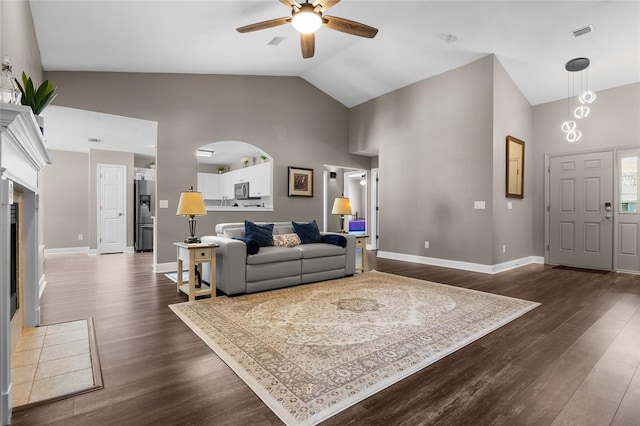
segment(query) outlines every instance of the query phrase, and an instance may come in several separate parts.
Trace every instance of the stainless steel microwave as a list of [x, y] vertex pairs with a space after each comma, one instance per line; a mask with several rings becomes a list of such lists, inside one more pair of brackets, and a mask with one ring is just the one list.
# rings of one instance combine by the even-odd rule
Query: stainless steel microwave
[[261, 197], [251, 197], [250, 194], [249, 182], [243, 182], [239, 183], [234, 184], [234, 197], [236, 200], [240, 200], [257, 199]]

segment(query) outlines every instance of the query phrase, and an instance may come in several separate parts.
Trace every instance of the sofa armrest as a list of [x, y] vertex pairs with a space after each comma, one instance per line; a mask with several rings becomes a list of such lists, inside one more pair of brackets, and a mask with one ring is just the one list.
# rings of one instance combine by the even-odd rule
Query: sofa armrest
[[355, 236], [351, 234], [338, 233], [332, 232], [321, 232], [321, 235], [335, 234], [344, 236], [346, 238], [347, 242], [345, 249], [346, 258], [345, 273], [346, 276], [355, 275], [355, 264], [356, 260], [355, 249]]
[[[216, 250], [216, 287], [228, 295], [242, 294], [246, 292], [246, 244], [241, 241], [229, 238], [217, 236], [204, 236], [200, 238], [203, 243], [214, 243], [220, 245]], [[206, 262], [203, 266], [203, 277], [208, 277], [210, 265]]]

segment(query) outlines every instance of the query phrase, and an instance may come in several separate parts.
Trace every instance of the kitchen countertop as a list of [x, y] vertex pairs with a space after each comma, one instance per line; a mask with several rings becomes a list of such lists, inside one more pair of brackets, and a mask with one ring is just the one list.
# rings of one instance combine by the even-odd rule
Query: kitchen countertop
[[254, 206], [249, 207], [237, 206], [238, 207], [230, 206], [206, 206], [206, 211], [273, 211], [273, 206], [258, 207]]

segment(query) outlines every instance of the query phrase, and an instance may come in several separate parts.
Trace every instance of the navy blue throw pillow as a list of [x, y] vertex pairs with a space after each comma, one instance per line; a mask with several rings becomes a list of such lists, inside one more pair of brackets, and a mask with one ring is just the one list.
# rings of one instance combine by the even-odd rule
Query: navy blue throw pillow
[[242, 238], [233, 238], [240, 241], [243, 241], [246, 245], [247, 256], [248, 255], [258, 254], [260, 247], [259, 243], [255, 240], [254, 239]]
[[300, 239], [302, 244], [315, 243], [321, 242], [321, 235], [318, 228], [317, 224], [315, 220], [311, 222], [307, 223], [302, 223], [292, 222], [295, 231], [298, 235]]
[[321, 238], [321, 242], [341, 246], [339, 247], [345, 248], [347, 244], [347, 240], [346, 239], [343, 235], [332, 234], [328, 234], [326, 235], [322, 235]]
[[254, 240], [258, 242], [261, 247], [267, 247], [273, 245], [273, 232], [274, 224], [270, 224], [258, 225], [252, 222], [245, 220], [245, 238]]

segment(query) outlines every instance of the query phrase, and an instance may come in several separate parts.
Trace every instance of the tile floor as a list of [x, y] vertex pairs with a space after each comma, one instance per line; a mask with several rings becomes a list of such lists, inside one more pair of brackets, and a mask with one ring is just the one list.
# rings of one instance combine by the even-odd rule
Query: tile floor
[[87, 320], [71, 322], [25, 329], [17, 346], [12, 355], [12, 406], [16, 407], [26, 404], [58, 397], [83, 390], [94, 386], [94, 382], [91, 361]]

